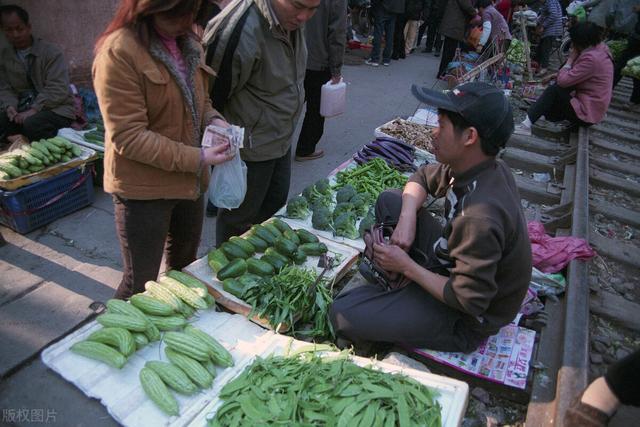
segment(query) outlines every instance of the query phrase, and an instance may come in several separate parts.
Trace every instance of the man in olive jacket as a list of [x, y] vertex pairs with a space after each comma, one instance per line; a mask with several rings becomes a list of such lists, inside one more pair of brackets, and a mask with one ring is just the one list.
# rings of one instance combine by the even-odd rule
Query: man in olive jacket
[[313, 16], [321, 0], [236, 0], [212, 20], [205, 31], [206, 61], [217, 74], [210, 91], [214, 107], [231, 123], [245, 128], [245, 143], [240, 155], [247, 165], [247, 191], [244, 202], [236, 209], [219, 209], [216, 234], [218, 246], [232, 236], [241, 234], [253, 224], [261, 222], [272, 216], [286, 201], [290, 185], [292, 137], [304, 102], [304, 83], [307, 55], [302, 24]]
[[439, 33], [444, 36], [441, 60], [437, 77], [440, 78], [444, 74], [449, 63], [454, 59], [456, 48], [462, 45], [465, 39], [465, 30], [467, 23], [478, 13], [473, 5], [471, 0], [451, 0], [446, 3], [442, 17]]
[[69, 126], [74, 116], [73, 98], [70, 91], [67, 66], [61, 51], [56, 47], [44, 41], [33, 38], [28, 13], [23, 9], [14, 5], [0, 6], [0, 17], [3, 30], [10, 45], [0, 51], [0, 143], [6, 137], [13, 134], [22, 134], [30, 140], [37, 140], [55, 136], [60, 128]]

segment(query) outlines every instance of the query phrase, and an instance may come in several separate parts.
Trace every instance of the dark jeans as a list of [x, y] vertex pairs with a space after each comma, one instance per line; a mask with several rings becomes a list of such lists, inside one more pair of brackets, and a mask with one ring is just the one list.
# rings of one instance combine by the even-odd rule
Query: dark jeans
[[216, 241], [218, 246], [227, 241], [230, 237], [242, 234], [250, 228], [252, 224], [260, 223], [271, 217], [286, 203], [289, 190], [291, 173], [291, 149], [282, 157], [271, 160], [259, 162], [246, 162], [247, 168], [247, 191], [243, 203], [236, 209], [227, 209], [219, 208], [216, 229]]
[[26, 119], [22, 125], [10, 122], [5, 112], [0, 112], [0, 142], [9, 135], [21, 134], [28, 138], [30, 142], [49, 138], [56, 136], [59, 129], [67, 127], [71, 124], [72, 120], [49, 111], [41, 111]]
[[425, 20], [426, 21], [422, 21], [421, 25], [419, 26], [417, 38], [416, 47], [419, 47], [422, 41], [423, 36], [427, 29], [428, 22]]
[[120, 244], [123, 262], [123, 276], [114, 298], [127, 299], [132, 295], [144, 291], [144, 285], [148, 281], [157, 279], [164, 251], [166, 250], [166, 261], [168, 269], [181, 269], [195, 261], [202, 231], [204, 207], [204, 196], [200, 196], [197, 200], [134, 200], [113, 196], [116, 228]]
[[[629, 37], [627, 47], [619, 59], [615, 64], [613, 85], [614, 89], [622, 77], [622, 70], [630, 59], [640, 55], [640, 40]], [[633, 79], [633, 91], [630, 100], [631, 103], [640, 104], [640, 80], [636, 79]]]
[[556, 37], [552, 36], [547, 36], [549, 37], [544, 37], [540, 40], [537, 51], [537, 58], [540, 68], [548, 68], [549, 64], [550, 53], [552, 49], [553, 42]]
[[372, 50], [370, 60], [373, 62], [380, 62], [380, 53], [383, 34], [385, 38], [385, 46], [382, 55], [382, 62], [390, 62], [392, 52], [394, 31], [396, 18], [396, 14], [387, 12], [382, 5], [375, 7], [374, 14], [374, 30]]
[[605, 381], [622, 405], [640, 406], [640, 350], [636, 350], [635, 352], [611, 365], [605, 375]]
[[456, 40], [445, 36], [442, 52], [442, 56], [437, 77], [440, 78], [446, 73], [447, 67], [450, 62], [454, 60], [456, 50], [459, 46], [459, 42]]
[[305, 93], [305, 99], [307, 104], [306, 111], [302, 127], [296, 148], [296, 156], [306, 156], [314, 153], [317, 144], [323, 135], [325, 118], [320, 114], [321, 96], [321, 87], [331, 79], [331, 75], [330, 70], [326, 69], [321, 71], [310, 70], [306, 70], [304, 83]]
[[405, 58], [405, 40], [404, 31], [407, 21], [406, 17], [403, 15], [397, 15], [394, 27], [393, 46], [392, 59]]
[[429, 21], [427, 32], [426, 46], [425, 47], [427, 51], [433, 50], [434, 51], [439, 52], [442, 46], [442, 39], [439, 33], [439, 23], [432, 20], [433, 21]]
[[563, 88], [554, 83], [545, 89], [543, 93], [529, 109], [527, 114], [531, 122], [535, 123], [541, 116], [545, 116], [546, 119], [552, 122], [556, 122], [566, 120], [581, 126], [590, 126], [591, 124], [585, 122], [578, 118], [573, 107], [570, 102], [573, 88]]
[[[473, 332], [466, 326], [465, 315], [441, 302], [413, 282], [404, 288], [387, 291], [377, 285], [372, 284], [358, 287], [339, 295], [331, 306], [330, 318], [337, 336], [356, 344], [371, 342], [399, 343], [417, 347], [443, 351], [456, 351], [469, 352], [475, 350], [485, 337]], [[425, 210], [421, 210], [418, 214], [415, 248], [430, 256], [431, 248], [442, 232], [440, 224]], [[386, 191], [380, 196], [376, 205], [376, 220], [398, 221], [402, 202], [400, 191]]]

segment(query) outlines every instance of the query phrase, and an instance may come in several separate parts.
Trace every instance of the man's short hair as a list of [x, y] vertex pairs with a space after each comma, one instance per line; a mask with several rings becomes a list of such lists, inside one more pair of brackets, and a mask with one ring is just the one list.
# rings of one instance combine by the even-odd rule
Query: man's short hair
[[[449, 119], [452, 124], [455, 134], [459, 137], [464, 130], [469, 128], [473, 126], [470, 122], [465, 119], [461, 114], [443, 109], [438, 109], [438, 114], [445, 116]], [[494, 156], [498, 154], [501, 148], [490, 143], [478, 135], [479, 140], [482, 151], [485, 155], [490, 156]]]
[[7, 15], [13, 14], [15, 13], [21, 20], [25, 25], [29, 25], [29, 15], [27, 11], [21, 7], [16, 5], [11, 4], [7, 5], [0, 6], [0, 27], [2, 24], [2, 18]]
[[486, 8], [492, 5], [493, 1], [491, 0], [479, 0], [477, 3], [477, 7], [480, 8]]

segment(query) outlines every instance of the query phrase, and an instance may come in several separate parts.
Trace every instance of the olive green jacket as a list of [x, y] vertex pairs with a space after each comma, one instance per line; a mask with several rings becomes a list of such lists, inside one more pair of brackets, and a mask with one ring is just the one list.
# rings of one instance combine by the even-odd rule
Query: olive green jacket
[[31, 77], [33, 89], [28, 80], [26, 67], [18, 57], [12, 46], [6, 46], [0, 52], [0, 107], [3, 112], [10, 106], [17, 107], [20, 93], [34, 89], [38, 94], [32, 106], [38, 111], [50, 111], [67, 118], [74, 119], [75, 115], [72, 96], [69, 86], [69, 80], [67, 64], [61, 51], [53, 45], [38, 39], [34, 39], [30, 55], [32, 55]]
[[206, 62], [217, 74], [210, 86], [213, 105], [231, 123], [245, 128], [245, 148], [241, 150], [242, 159], [249, 161], [267, 161], [284, 156], [291, 147], [292, 138], [304, 101], [304, 81], [307, 53], [303, 29], [298, 29], [289, 34], [278, 24], [267, 0], [235, 0], [210, 22], [205, 33]]

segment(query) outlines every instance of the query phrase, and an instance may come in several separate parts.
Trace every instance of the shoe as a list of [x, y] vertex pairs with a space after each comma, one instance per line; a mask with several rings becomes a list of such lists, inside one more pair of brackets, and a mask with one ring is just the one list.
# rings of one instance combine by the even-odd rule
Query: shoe
[[391, 57], [392, 60], [398, 60], [400, 56], [397, 54], [393, 54]]
[[440, 51], [438, 50], [439, 51], [435, 51], [434, 54], [435, 57], [439, 57], [440, 55]]
[[369, 65], [374, 67], [378, 67], [380, 65], [379, 62], [375, 61], [370, 60], [372, 59], [367, 59], [365, 62], [366, 65]]
[[514, 130], [514, 134], [518, 135], [527, 136], [531, 136], [531, 127], [526, 126], [521, 123], [516, 125]]
[[206, 214], [207, 217], [216, 217], [218, 213], [218, 208], [209, 201], [207, 201]]
[[317, 150], [312, 153], [307, 155], [295, 155], [295, 161], [301, 162], [313, 160], [321, 158], [325, 155], [323, 150]]
[[399, 54], [399, 58], [401, 59], [405, 59], [406, 57], [405, 53], [403, 52]]
[[390, 65], [390, 61], [384, 61], [383, 64], [383, 66], [388, 66]]

